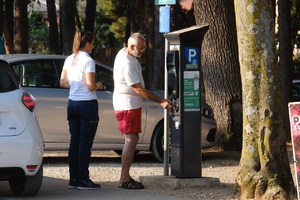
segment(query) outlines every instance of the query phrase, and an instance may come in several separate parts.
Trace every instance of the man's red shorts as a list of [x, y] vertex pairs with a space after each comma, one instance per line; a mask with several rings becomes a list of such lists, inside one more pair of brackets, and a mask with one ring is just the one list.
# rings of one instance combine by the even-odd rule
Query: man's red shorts
[[137, 108], [139, 109], [129, 110], [119, 111], [115, 111], [115, 113], [118, 123], [120, 132], [123, 134], [134, 133], [141, 133], [141, 124], [142, 108]]

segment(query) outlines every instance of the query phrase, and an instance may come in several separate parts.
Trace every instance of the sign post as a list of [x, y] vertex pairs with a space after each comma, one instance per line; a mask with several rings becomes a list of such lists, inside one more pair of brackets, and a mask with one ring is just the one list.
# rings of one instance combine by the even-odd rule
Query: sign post
[[[170, 32], [170, 6], [167, 5], [172, 5], [176, 4], [176, 0], [155, 0], [155, 5], [164, 5], [166, 6], [161, 6], [159, 12], [159, 32], [164, 34]], [[169, 174], [169, 113], [165, 108], [164, 110], [164, 176], [168, 176]], [[165, 80], [165, 85], [164, 92], [165, 90], [164, 98], [169, 98], [168, 93], [167, 95], [168, 87], [167, 89], [168, 78], [167, 65], [166, 58], [165, 60], [165, 72], [164, 76]], [[165, 59], [167, 56], [168, 46], [168, 42], [166, 38], [165, 40]]]

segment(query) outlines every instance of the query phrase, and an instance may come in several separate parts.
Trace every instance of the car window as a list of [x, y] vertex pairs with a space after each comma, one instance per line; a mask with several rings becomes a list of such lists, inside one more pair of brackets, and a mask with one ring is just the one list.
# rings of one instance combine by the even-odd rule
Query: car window
[[21, 86], [30, 87], [45, 87], [58, 88], [59, 86], [59, 77], [56, 70], [53, 62], [49, 60], [35, 60], [33, 61], [27, 61], [12, 63], [10, 63], [15, 73], [19, 79]]
[[59, 73], [59, 78], [62, 71], [63, 66], [65, 61], [65, 59], [56, 59], [54, 60], [57, 72], [58, 75]]
[[300, 83], [293, 83], [292, 93], [295, 101], [296, 99], [298, 101], [300, 97]]
[[97, 64], [96, 63], [96, 68], [95, 81], [101, 81], [103, 85], [103, 90], [106, 91], [113, 91], [114, 89], [113, 73], [112, 70], [108, 69]]
[[12, 91], [17, 89], [18, 87], [16, 83], [13, 78], [13, 72], [9, 73], [8, 68], [9, 70], [7, 63], [0, 62], [0, 93]]

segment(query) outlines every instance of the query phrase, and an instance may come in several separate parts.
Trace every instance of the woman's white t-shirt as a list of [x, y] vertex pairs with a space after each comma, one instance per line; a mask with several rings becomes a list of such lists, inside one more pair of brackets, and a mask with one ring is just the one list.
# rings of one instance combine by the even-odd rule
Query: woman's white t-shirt
[[142, 69], [140, 64], [136, 58], [125, 52], [125, 47], [118, 52], [118, 53], [115, 59], [114, 67], [113, 69], [114, 85], [113, 102], [114, 110], [129, 110], [136, 109], [142, 107], [142, 101], [143, 97], [136, 93], [131, 86], [132, 84], [140, 83], [144, 88], [144, 82], [142, 74]]
[[79, 51], [76, 57], [77, 58], [74, 58], [74, 54], [71, 55], [66, 58], [63, 68], [67, 70], [67, 76], [70, 87], [69, 93], [69, 97], [68, 98], [74, 101], [78, 101], [91, 100], [97, 99], [97, 97], [95, 91], [90, 91], [88, 88], [86, 81], [86, 73], [89, 72], [94, 72], [95, 74], [95, 63], [88, 53], [83, 51]]

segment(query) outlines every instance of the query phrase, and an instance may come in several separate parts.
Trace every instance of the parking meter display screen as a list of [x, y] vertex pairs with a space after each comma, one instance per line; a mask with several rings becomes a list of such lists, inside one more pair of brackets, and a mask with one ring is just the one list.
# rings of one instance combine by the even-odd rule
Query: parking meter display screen
[[167, 55], [167, 65], [175, 65], [175, 52], [168, 52]]

